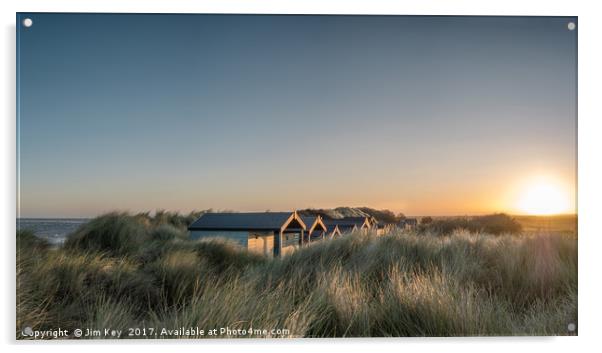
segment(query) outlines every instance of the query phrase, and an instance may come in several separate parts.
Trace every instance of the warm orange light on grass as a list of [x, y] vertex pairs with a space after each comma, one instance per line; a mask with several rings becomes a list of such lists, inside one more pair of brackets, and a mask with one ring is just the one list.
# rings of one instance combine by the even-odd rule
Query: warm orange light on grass
[[562, 186], [551, 180], [545, 179], [537, 179], [528, 184], [520, 194], [517, 206], [518, 209], [526, 213], [534, 215], [549, 215], [565, 213], [570, 211], [570, 201], [568, 195], [565, 191]]

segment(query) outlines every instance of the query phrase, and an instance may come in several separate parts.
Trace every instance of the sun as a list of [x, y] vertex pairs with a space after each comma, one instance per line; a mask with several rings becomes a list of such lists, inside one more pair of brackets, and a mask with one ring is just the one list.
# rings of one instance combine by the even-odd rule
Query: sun
[[523, 212], [533, 215], [550, 215], [564, 213], [570, 211], [570, 201], [568, 196], [560, 185], [550, 180], [541, 179], [530, 182], [521, 193], [516, 207]]

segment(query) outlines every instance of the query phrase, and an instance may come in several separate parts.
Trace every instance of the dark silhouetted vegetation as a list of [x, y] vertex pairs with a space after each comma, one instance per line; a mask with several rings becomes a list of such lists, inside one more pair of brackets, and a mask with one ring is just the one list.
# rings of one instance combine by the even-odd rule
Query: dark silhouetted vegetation
[[472, 233], [484, 233], [496, 235], [505, 234], [519, 234], [522, 230], [521, 224], [512, 217], [505, 214], [495, 214], [483, 216], [436, 219], [427, 223], [421, 222], [419, 229], [420, 233], [429, 233], [439, 235], [449, 235], [458, 230], [466, 230]]
[[433, 218], [429, 216], [425, 216], [427, 217], [422, 217], [420, 221], [420, 223], [425, 225], [428, 224], [429, 224], [433, 222]]

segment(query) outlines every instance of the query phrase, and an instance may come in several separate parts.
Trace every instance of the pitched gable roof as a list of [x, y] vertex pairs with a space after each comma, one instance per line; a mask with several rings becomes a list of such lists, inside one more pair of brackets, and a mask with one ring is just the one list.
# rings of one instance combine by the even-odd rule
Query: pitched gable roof
[[323, 223], [323, 220], [321, 216], [301, 216], [301, 218], [305, 224], [306, 226], [306, 230], [308, 231], [312, 231], [312, 232], [318, 229], [325, 231], [326, 231], [328, 227]]
[[332, 225], [328, 226], [328, 235], [331, 237], [333, 237], [337, 235], [341, 235], [342, 234], [340, 229], [338, 225]]
[[257, 212], [255, 213], [206, 213], [194, 222], [187, 228], [190, 230], [254, 230], [277, 231], [288, 227], [306, 229], [306, 225], [301, 219], [299, 215], [295, 212]]
[[354, 224], [341, 224], [337, 225], [338, 229], [342, 232], [350, 232], [358, 230], [358, 226]]

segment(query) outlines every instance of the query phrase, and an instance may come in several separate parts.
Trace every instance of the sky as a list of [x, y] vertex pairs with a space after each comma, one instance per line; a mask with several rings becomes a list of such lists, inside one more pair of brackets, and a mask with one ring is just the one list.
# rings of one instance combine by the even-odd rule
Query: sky
[[[576, 184], [576, 108], [577, 30], [568, 30], [569, 17], [461, 17], [79, 14], [17, 14], [18, 216], [23, 217], [88, 217], [114, 210], [145, 211], [161, 209], [185, 212], [205, 209], [245, 211], [284, 210], [346, 206], [366, 206], [414, 215], [458, 215], [497, 212], [520, 213], [520, 197], [544, 179], [565, 199], [562, 212], [575, 212]], [[33, 20], [31, 28], [19, 25], [25, 17]]]

